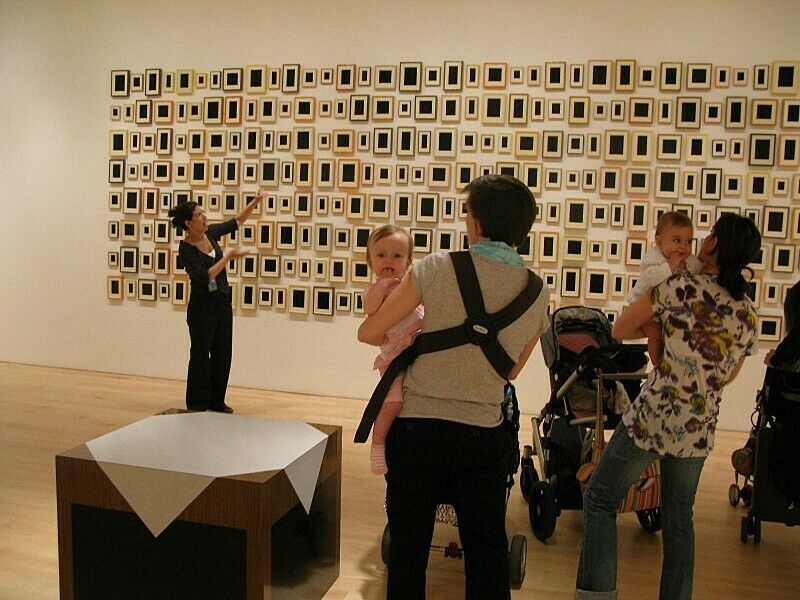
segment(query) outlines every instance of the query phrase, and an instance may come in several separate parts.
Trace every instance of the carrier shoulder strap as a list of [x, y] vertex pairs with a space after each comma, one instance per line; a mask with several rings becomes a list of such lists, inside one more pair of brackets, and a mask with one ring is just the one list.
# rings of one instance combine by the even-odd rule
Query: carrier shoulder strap
[[[499, 342], [497, 337], [501, 328], [497, 324], [486, 311], [479, 282], [471, 254], [467, 251], [451, 253], [451, 259], [453, 263], [462, 299], [467, 314], [467, 318], [462, 329], [470, 337], [469, 342], [479, 347], [489, 362], [500, 377], [507, 381], [509, 374], [516, 363], [508, 354]], [[520, 306], [526, 304], [525, 311], [536, 298], [521, 294]], [[530, 272], [525, 291], [531, 283]], [[454, 336], [453, 342], [462, 341]], [[515, 321], [522, 313], [514, 315]]]
[[493, 314], [487, 314], [471, 254], [467, 251], [450, 253], [462, 298], [468, 316], [463, 324], [450, 328], [418, 335], [413, 345], [398, 355], [383, 374], [366, 407], [354, 439], [357, 444], [365, 442], [389, 389], [397, 376], [410, 366], [419, 354], [436, 352], [467, 344], [477, 345], [500, 377], [506, 381], [516, 362], [507, 354], [497, 339], [498, 332], [515, 321], [537, 300], [543, 286], [542, 279], [528, 269], [528, 281], [521, 293], [504, 308]]

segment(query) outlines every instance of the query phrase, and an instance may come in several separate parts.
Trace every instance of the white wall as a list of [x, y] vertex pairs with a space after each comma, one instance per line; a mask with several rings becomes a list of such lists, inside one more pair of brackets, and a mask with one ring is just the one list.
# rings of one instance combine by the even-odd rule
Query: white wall
[[[0, 0], [0, 289], [0, 360], [5, 361], [175, 378], [183, 378], [189, 349], [184, 313], [163, 303], [150, 307], [113, 307], [105, 300], [107, 195], [106, 176], [110, 69], [125, 68], [140, 72], [149, 67], [216, 69], [260, 62], [326, 66], [341, 62], [376, 64], [415, 60], [436, 64], [456, 58], [471, 62], [498, 60], [521, 64], [627, 57], [655, 65], [662, 61], [713, 61], [734, 66], [800, 58], [800, 44], [795, 29], [800, 19], [800, 5], [794, 0], [654, 1], [496, 1], [455, 0], [434, 2], [285, 0], [262, 2], [171, 1], [163, 2], [52, 1]], [[374, 350], [354, 343], [357, 318], [338, 318], [327, 325], [260, 311], [256, 317], [236, 316], [233, 385], [355, 397], [367, 397], [375, 380], [369, 370]], [[720, 427], [746, 430], [756, 390], [764, 373], [759, 358], [754, 358], [727, 392]], [[517, 385], [526, 411], [537, 410], [547, 397], [546, 369], [537, 355]]]

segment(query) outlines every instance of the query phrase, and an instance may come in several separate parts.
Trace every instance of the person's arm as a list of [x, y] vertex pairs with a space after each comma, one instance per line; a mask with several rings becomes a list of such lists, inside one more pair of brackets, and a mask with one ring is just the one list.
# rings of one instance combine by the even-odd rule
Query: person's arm
[[366, 289], [362, 297], [364, 310], [367, 315], [373, 315], [380, 307], [390, 292], [400, 284], [400, 280], [393, 278], [380, 279]]
[[667, 279], [674, 273], [670, 262], [665, 260], [665, 261], [648, 267], [642, 270], [637, 281], [637, 287], [641, 283], [643, 283], [645, 288], [652, 288], [656, 286]]
[[358, 340], [371, 345], [378, 346], [382, 343], [387, 332], [420, 304], [421, 300], [414, 288], [412, 278], [412, 274], [409, 270], [399, 286], [392, 291], [378, 310], [363, 321], [358, 331]]
[[739, 374], [744, 363], [745, 357], [742, 357], [739, 362], [734, 368], [731, 373], [725, 385], [730, 384]]
[[648, 291], [671, 276], [673, 272], [668, 261], [664, 260], [660, 253], [656, 256], [662, 257], [660, 261], [656, 262], [652, 256], [655, 253], [651, 252], [646, 256], [651, 257], [647, 263], [643, 262], [641, 270], [635, 285], [629, 292], [626, 298], [627, 304], [632, 304], [641, 297], [648, 294]]
[[231, 248], [226, 248], [223, 252], [222, 258], [214, 263], [207, 271], [208, 277], [208, 281], [214, 280], [220, 272], [226, 268], [229, 260], [238, 256], [241, 256], [248, 253], [247, 249], [240, 247], [233, 247]]
[[524, 367], [539, 341], [540, 337], [537, 335], [529, 341], [527, 345], [523, 349], [518, 358], [517, 362], [508, 375], [508, 379], [512, 380], [516, 378]]
[[235, 218], [239, 226], [243, 225], [248, 219], [252, 213], [255, 208], [263, 198], [263, 193], [260, 189], [253, 198], [253, 200], [249, 203], [237, 214]]
[[[223, 256], [218, 260], [207, 270], [208, 280], [206, 283], [216, 278], [219, 273], [225, 269], [229, 261], [233, 258], [250, 253], [245, 247], [239, 247], [225, 248], [224, 250], [220, 247]], [[212, 247], [216, 250], [218, 246], [218, 241], [224, 236], [234, 231], [238, 228], [238, 223], [235, 219], [231, 219], [221, 223], [216, 223], [209, 225], [207, 230], [206, 235], [212, 243]]]
[[653, 318], [655, 313], [652, 305], [651, 294], [643, 294], [637, 301], [623, 309], [623, 311], [616, 320], [612, 331], [612, 335], [616, 340], [631, 339], [635, 339], [645, 337], [640, 328], [644, 323]]

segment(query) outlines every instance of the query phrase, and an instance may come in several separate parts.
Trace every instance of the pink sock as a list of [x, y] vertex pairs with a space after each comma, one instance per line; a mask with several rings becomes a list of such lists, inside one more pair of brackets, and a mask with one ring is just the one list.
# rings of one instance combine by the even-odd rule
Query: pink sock
[[370, 450], [370, 464], [372, 473], [379, 475], [385, 475], [388, 471], [385, 455], [385, 445], [372, 444]]

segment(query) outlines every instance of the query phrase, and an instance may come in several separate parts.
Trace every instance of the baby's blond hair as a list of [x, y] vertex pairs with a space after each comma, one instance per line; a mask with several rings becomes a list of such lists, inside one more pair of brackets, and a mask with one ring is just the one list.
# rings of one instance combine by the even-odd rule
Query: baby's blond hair
[[394, 234], [399, 233], [406, 236], [408, 240], [408, 258], [411, 259], [412, 255], [412, 246], [413, 246], [410, 234], [403, 228], [390, 224], [386, 224], [372, 231], [367, 241], [366, 257], [367, 263], [371, 265], [371, 261], [370, 250], [379, 240]]

